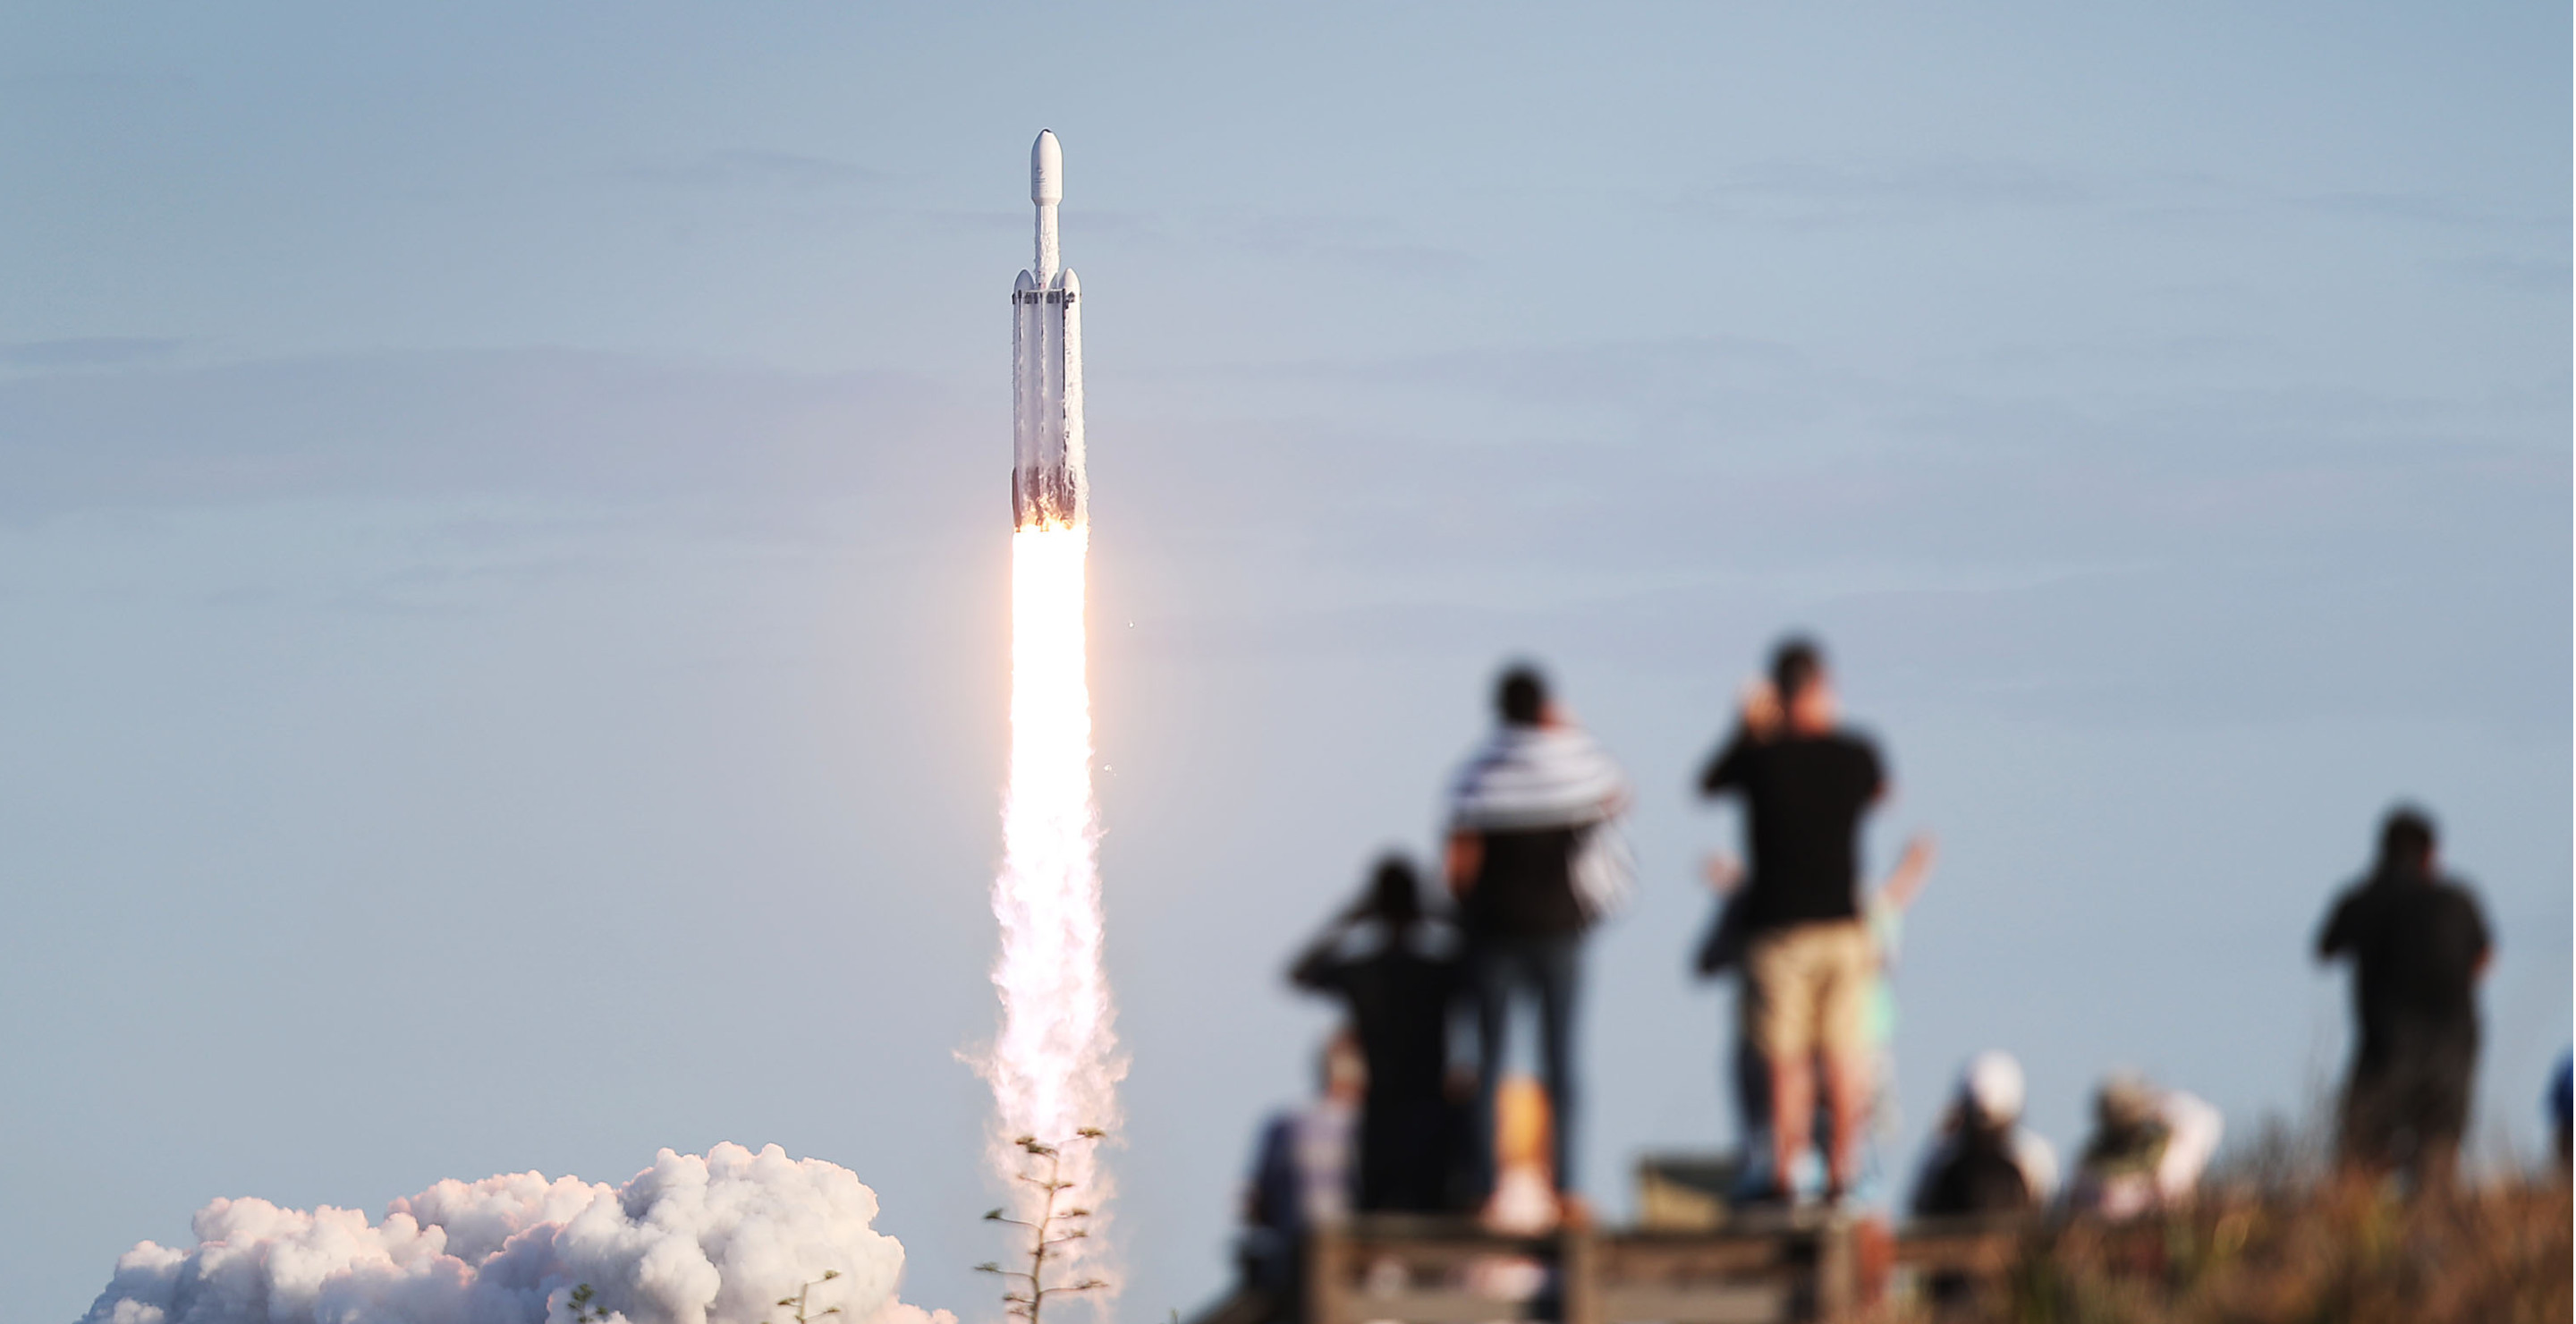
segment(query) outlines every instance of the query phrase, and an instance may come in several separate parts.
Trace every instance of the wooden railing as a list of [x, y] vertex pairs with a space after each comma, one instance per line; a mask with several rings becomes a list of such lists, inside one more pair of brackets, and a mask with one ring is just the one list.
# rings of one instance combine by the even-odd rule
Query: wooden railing
[[[1569, 1230], [1535, 1238], [1491, 1233], [1466, 1220], [1373, 1215], [1309, 1234], [1303, 1248], [1301, 1302], [1278, 1302], [1241, 1292], [1200, 1315], [1200, 1324], [1467, 1324], [1545, 1319], [1570, 1324], [1789, 1324], [1794, 1321], [1853, 1322], [1878, 1315], [1864, 1310], [1860, 1245], [1865, 1231], [1849, 1218], [1811, 1213], [1740, 1220], [1715, 1231]], [[1911, 1226], [1893, 1243], [1891, 1271], [1920, 1283], [1945, 1276], [1988, 1289], [1998, 1286], [2018, 1254], [2024, 1230], [2019, 1223], [1969, 1222]]]
[[1340, 1228], [1311, 1233], [1307, 1243], [1305, 1324], [1482, 1324], [1487, 1321], [1548, 1319], [1570, 1324], [1753, 1324], [1802, 1319], [1840, 1319], [1849, 1311], [1854, 1283], [1851, 1225], [1839, 1219], [1784, 1220], [1771, 1228], [1691, 1233], [1566, 1231], [1543, 1237], [1500, 1237], [1467, 1224], [1414, 1219], [1362, 1219]]

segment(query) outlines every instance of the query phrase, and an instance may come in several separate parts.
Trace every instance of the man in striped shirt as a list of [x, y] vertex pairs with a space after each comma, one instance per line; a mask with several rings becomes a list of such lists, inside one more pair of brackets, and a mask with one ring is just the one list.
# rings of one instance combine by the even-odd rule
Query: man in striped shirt
[[1478, 1011], [1479, 1047], [1478, 1156], [1480, 1193], [1493, 1186], [1494, 1097], [1502, 1079], [1510, 1003], [1524, 990], [1538, 1003], [1543, 1082], [1552, 1119], [1553, 1179], [1561, 1200], [1574, 1186], [1573, 1016], [1581, 943], [1600, 903], [1577, 884], [1581, 857], [1626, 805], [1630, 793], [1623, 773], [1550, 699], [1538, 670], [1520, 664], [1507, 670], [1496, 689], [1498, 730], [1458, 774], [1451, 796], [1446, 878], [1457, 903]]

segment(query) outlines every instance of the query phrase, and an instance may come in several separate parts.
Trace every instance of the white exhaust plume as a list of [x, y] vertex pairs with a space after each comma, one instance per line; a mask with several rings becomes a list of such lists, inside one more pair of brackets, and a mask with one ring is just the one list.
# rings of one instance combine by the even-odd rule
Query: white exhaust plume
[[1014, 1175], [1026, 1172], [1030, 1156], [1017, 1142], [1027, 1136], [1059, 1149], [1070, 1201], [1089, 1210], [1089, 1239], [1066, 1249], [1066, 1276], [1109, 1278], [1101, 1241], [1111, 1183], [1093, 1145], [1076, 1141], [1085, 1127], [1114, 1132], [1119, 1119], [1114, 1087], [1125, 1071], [1116, 1051], [1111, 1000], [1101, 959], [1103, 933], [1085, 660], [1084, 589], [1087, 527], [1020, 530], [1013, 535], [1013, 663], [1010, 780], [1004, 811], [1005, 860], [992, 890], [1002, 947], [992, 976], [1002, 1003], [1003, 1025], [985, 1069], [997, 1101], [993, 1161], [1019, 1200], [1032, 1197]]
[[775, 1303], [814, 1282], [812, 1312], [838, 1306], [848, 1324], [955, 1324], [954, 1315], [901, 1304], [895, 1297], [905, 1255], [899, 1242], [872, 1229], [877, 1197], [848, 1170], [816, 1159], [791, 1160], [775, 1144], [755, 1153], [721, 1143], [703, 1157], [661, 1150], [654, 1164], [621, 1187], [525, 1171], [467, 1183], [450, 1179], [390, 1205], [380, 1223], [348, 1208], [286, 1209], [258, 1199], [216, 1199], [194, 1217], [197, 1246], [185, 1250], [144, 1241], [120, 1258], [114, 1277], [81, 1324], [567, 1324], [577, 1288], [590, 1286], [594, 1305], [622, 1324], [767, 1324], [782, 1317]]

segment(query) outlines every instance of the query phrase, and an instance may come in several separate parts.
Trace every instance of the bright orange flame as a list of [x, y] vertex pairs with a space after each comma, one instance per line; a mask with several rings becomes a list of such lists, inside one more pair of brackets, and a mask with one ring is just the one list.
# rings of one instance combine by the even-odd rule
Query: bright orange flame
[[[992, 976], [1002, 1002], [1003, 1024], [988, 1071], [997, 1101], [994, 1158], [1006, 1176], [1025, 1170], [1027, 1155], [1013, 1143], [1021, 1135], [1060, 1145], [1085, 1126], [1114, 1131], [1118, 1120], [1114, 1088], [1124, 1069], [1115, 1052], [1112, 1003], [1101, 961], [1103, 924], [1096, 856], [1098, 821], [1091, 785], [1091, 729], [1086, 676], [1085, 587], [1087, 528], [1020, 529], [1013, 536], [1013, 611], [1010, 781], [1004, 808], [1005, 860], [992, 892], [1002, 948]], [[1074, 1181], [1073, 1202], [1090, 1209], [1095, 1239], [1102, 1227], [1110, 1184], [1089, 1143], [1063, 1146], [1065, 1176]], [[1064, 1248], [1087, 1252], [1086, 1276], [1102, 1276], [1096, 1239]]]

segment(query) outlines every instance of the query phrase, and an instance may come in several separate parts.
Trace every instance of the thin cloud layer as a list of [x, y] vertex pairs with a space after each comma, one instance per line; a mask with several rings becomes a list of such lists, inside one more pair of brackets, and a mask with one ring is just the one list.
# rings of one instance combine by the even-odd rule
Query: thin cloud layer
[[495, 493], [600, 500], [774, 492], [839, 496], [923, 478], [922, 469], [958, 459], [959, 410], [932, 384], [894, 373], [809, 374], [667, 363], [627, 356], [553, 349], [356, 356], [103, 373], [49, 372], [0, 382], [0, 515], [31, 517], [106, 505], [206, 505], [319, 496], [412, 500]]

